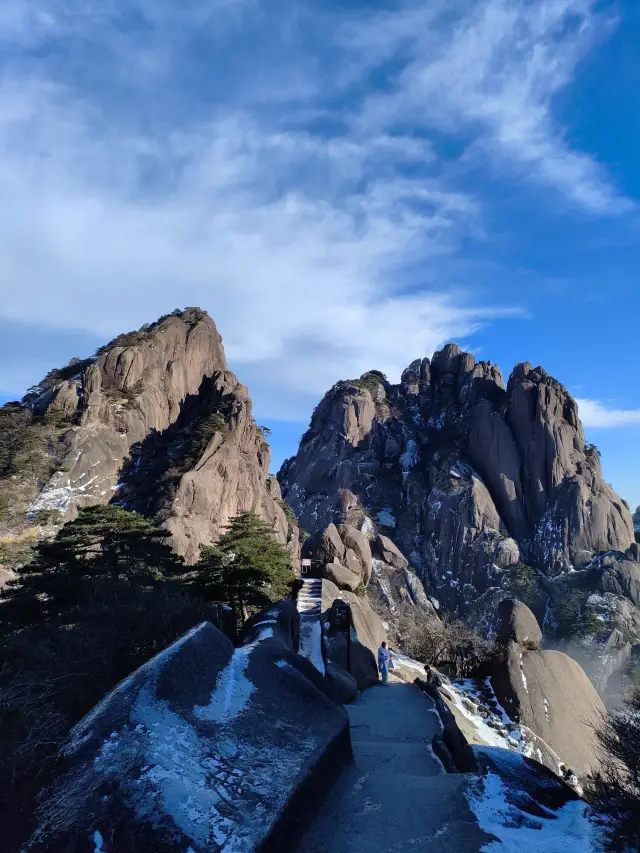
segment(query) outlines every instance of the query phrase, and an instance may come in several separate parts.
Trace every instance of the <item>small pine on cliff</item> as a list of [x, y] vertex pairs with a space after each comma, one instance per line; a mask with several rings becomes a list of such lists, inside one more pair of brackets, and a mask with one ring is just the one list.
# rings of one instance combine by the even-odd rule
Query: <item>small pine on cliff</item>
[[206, 599], [228, 604], [234, 612], [238, 625], [250, 613], [289, 595], [295, 578], [290, 555], [284, 547], [275, 539], [273, 530], [263, 521], [251, 513], [244, 513], [231, 521], [228, 529], [215, 546], [204, 548], [197, 569], [198, 574], [193, 588]]

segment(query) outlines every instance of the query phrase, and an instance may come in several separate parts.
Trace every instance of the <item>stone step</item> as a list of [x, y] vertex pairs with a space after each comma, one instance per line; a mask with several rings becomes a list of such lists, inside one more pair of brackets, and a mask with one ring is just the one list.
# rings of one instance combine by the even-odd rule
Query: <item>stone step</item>
[[322, 583], [321, 579], [303, 579], [301, 588], [298, 594], [297, 605], [298, 612], [302, 615], [320, 616], [322, 611]]

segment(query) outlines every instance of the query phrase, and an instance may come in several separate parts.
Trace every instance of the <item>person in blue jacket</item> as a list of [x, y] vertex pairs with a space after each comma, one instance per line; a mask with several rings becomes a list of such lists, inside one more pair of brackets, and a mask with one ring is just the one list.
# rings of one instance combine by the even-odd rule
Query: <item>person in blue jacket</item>
[[383, 641], [378, 651], [378, 668], [382, 677], [382, 682], [384, 686], [388, 686], [388, 676], [389, 670], [393, 670], [393, 665], [390, 651], [387, 647], [386, 641]]

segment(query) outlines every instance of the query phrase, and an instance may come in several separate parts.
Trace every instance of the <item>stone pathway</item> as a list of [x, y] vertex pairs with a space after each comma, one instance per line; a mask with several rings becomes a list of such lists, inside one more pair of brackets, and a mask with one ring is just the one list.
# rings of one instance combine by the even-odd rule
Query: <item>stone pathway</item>
[[431, 749], [432, 737], [440, 731], [440, 721], [431, 699], [412, 685], [391, 681], [388, 687], [373, 687], [363, 693], [357, 701], [347, 707], [350, 719], [355, 762], [332, 791], [297, 848], [297, 853], [400, 853], [404, 851], [426, 851], [430, 853], [478, 853], [489, 837], [480, 830], [463, 793], [471, 780], [465, 774], [446, 774]]
[[298, 594], [297, 603], [297, 608], [300, 615], [300, 641], [299, 654], [307, 659], [324, 675], [325, 669], [322, 653], [322, 635], [321, 626], [322, 604], [322, 579], [303, 579], [301, 588]]
[[301, 615], [320, 616], [322, 607], [322, 579], [302, 579], [302, 586], [298, 594], [297, 601], [297, 609]]

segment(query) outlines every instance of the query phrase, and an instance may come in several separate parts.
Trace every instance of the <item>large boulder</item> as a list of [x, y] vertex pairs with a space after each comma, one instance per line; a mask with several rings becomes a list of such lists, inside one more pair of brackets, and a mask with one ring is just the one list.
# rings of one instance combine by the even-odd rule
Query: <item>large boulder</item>
[[499, 541], [495, 547], [494, 556], [494, 562], [497, 567], [501, 569], [507, 568], [518, 564], [520, 560], [520, 550], [517, 542], [511, 538], [507, 538]]
[[354, 701], [358, 695], [358, 683], [354, 675], [348, 672], [332, 660], [329, 660], [326, 665], [326, 676], [331, 696], [337, 702], [344, 705]]
[[278, 610], [253, 627], [253, 642], [237, 649], [208, 622], [196, 628], [125, 680], [77, 725], [63, 751], [63, 774], [42, 794], [37, 815], [38, 828], [27, 846], [35, 853], [69, 850], [135, 851], [141, 853], [228, 850], [282, 849], [313, 796], [313, 788], [327, 785], [327, 774], [334, 777], [350, 754], [347, 713], [328, 696], [325, 682], [312, 665], [292, 651], [285, 638], [288, 613]]
[[360, 577], [362, 576], [362, 564], [353, 550], [349, 548], [346, 552], [345, 557], [345, 566]]
[[379, 533], [376, 542], [377, 547], [384, 562], [391, 565], [395, 568], [400, 569], [405, 569], [408, 565], [408, 560], [402, 553], [399, 548], [395, 545], [391, 539]]
[[[327, 665], [331, 664], [333, 674], [328, 682], [333, 696], [340, 701], [345, 701], [343, 691], [347, 692], [347, 685], [342, 680], [337, 685], [337, 674], [340, 670], [353, 678], [359, 690], [376, 685], [379, 679], [376, 656], [368, 647], [359, 642], [356, 632], [352, 630], [350, 652], [347, 648], [345, 633], [326, 626], [323, 635], [323, 649]], [[330, 624], [330, 613], [327, 613], [327, 624]], [[338, 689], [338, 693], [334, 694], [334, 689]]]
[[569, 766], [582, 777], [598, 769], [600, 762], [597, 730], [602, 723], [605, 708], [593, 685], [580, 665], [572, 657], [557, 651], [539, 650], [541, 634], [537, 621], [529, 609], [521, 602], [512, 599], [502, 601], [499, 606], [500, 621], [497, 632], [498, 639], [505, 645], [503, 658], [492, 675], [492, 682], [497, 696], [511, 717], [529, 729], [549, 747], [539, 759], [557, 773], [558, 760]]
[[300, 640], [300, 615], [296, 605], [292, 599], [286, 598], [274, 603], [266, 610], [259, 612], [246, 621], [243, 627], [242, 638], [242, 644], [246, 646], [259, 641], [264, 646], [276, 646], [298, 652]]
[[359, 642], [368, 648], [371, 652], [376, 654], [381, 642], [386, 639], [386, 632], [381, 619], [369, 604], [366, 598], [347, 591], [341, 591], [332, 582], [324, 580], [322, 587], [322, 608], [323, 612], [329, 609], [336, 599], [342, 599], [351, 605], [354, 628]]
[[361, 582], [360, 576], [349, 569], [336, 562], [332, 562], [325, 566], [323, 572], [323, 577], [333, 583], [341, 590], [347, 590], [353, 592], [358, 588]]
[[304, 543], [303, 551], [303, 555], [312, 557], [318, 563], [324, 565], [334, 562], [341, 564], [345, 561], [346, 550], [336, 526], [332, 523], [322, 530], [317, 532]]
[[324, 624], [325, 656], [343, 669], [347, 671], [347, 647], [345, 635], [331, 627], [331, 619], [330, 612], [335, 601], [339, 599], [347, 602], [351, 607], [353, 622], [351, 641], [351, 673], [356, 679], [358, 688], [362, 689], [378, 682], [377, 651], [382, 641], [386, 639], [386, 632], [381, 620], [364, 598], [340, 589], [330, 581], [323, 579], [322, 590], [322, 607]]
[[[558, 777], [558, 772], [520, 754], [503, 749], [484, 746], [473, 746], [472, 750], [481, 778], [479, 792], [484, 791], [485, 803], [482, 793], [476, 793], [474, 812], [480, 819], [482, 828], [501, 840], [490, 845], [512, 850], [519, 849], [518, 843], [526, 849], [526, 845], [518, 833], [531, 826], [532, 837], [539, 836], [543, 843], [539, 850], [557, 851], [566, 849], [570, 853], [581, 848], [585, 850], [595, 849], [586, 841], [584, 847], [578, 839], [592, 838], [593, 828], [589, 821], [589, 814], [575, 789]], [[501, 809], [496, 801], [496, 791], [505, 804]], [[565, 831], [564, 827], [570, 825], [571, 829]]]
[[558, 759], [583, 778], [600, 767], [600, 752], [597, 732], [607, 711], [591, 682], [580, 665], [573, 659], [561, 652], [545, 650], [527, 650], [511, 640], [507, 646], [505, 660], [491, 678], [497, 698], [511, 717], [529, 728], [555, 752]]
[[601, 581], [601, 589], [605, 592], [610, 592], [628, 599], [637, 607], [640, 607], [640, 564], [626, 560], [622, 560], [604, 571]]
[[526, 605], [519, 601], [512, 599], [505, 599], [499, 603], [498, 612], [500, 623], [497, 638], [499, 642], [506, 643], [512, 641], [528, 649], [539, 649], [542, 639], [542, 632], [534, 615]]
[[370, 581], [372, 569], [372, 555], [369, 541], [362, 531], [348, 524], [342, 524], [339, 529], [340, 535], [345, 547], [352, 550], [358, 558], [362, 566], [363, 582], [366, 586]]

